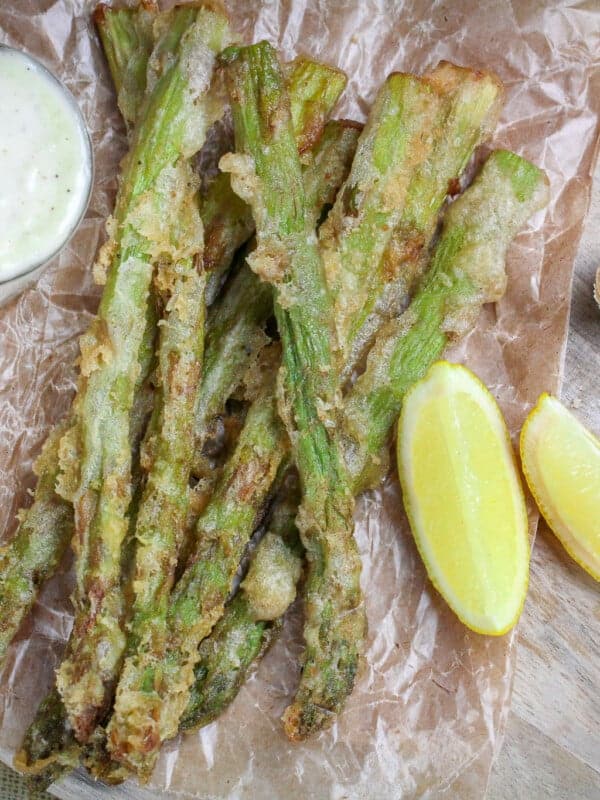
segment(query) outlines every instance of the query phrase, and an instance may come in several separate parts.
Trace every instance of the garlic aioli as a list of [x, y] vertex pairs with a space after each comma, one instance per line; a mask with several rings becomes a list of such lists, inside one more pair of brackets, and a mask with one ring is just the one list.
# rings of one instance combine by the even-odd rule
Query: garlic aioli
[[71, 95], [40, 63], [19, 51], [0, 45], [0, 282], [16, 277], [42, 264], [59, 251], [74, 231], [86, 209], [91, 187], [92, 169], [91, 145], [82, 117]]

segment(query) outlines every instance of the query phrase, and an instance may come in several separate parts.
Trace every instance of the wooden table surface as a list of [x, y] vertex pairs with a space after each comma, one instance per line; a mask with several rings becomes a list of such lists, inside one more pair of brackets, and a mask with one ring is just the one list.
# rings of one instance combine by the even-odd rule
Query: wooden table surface
[[[486, 800], [600, 800], [600, 586], [569, 558], [545, 526], [541, 523], [532, 556], [529, 592], [520, 626], [512, 704], [504, 744], [493, 770]], [[600, 171], [598, 167], [595, 176], [592, 204], [575, 266], [571, 316], [562, 395], [563, 400], [595, 433], [600, 434], [600, 310], [593, 300], [592, 291], [596, 269], [600, 266]]]

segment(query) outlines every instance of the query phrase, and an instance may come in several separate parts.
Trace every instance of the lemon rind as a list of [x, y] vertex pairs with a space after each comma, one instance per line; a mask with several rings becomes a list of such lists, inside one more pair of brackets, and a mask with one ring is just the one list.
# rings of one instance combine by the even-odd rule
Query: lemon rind
[[[533, 449], [533, 443], [530, 437], [535, 435], [534, 426], [544, 421], [539, 418], [545, 413], [555, 414], [554, 410], [546, 411], [550, 400], [555, 411], [562, 412], [584, 432], [600, 445], [597, 439], [588, 431], [578, 421], [558, 400], [548, 393], [542, 393], [527, 417], [521, 431], [520, 440], [520, 451], [522, 470], [532, 496], [540, 513], [552, 532], [572, 559], [595, 580], [600, 582], [600, 558], [583, 546], [560, 518], [558, 511], [549, 506], [538, 490], [544, 483], [537, 469], [532, 467], [532, 462], [527, 451], [529, 441]], [[598, 563], [598, 567], [591, 565], [587, 559], [591, 555]], [[544, 486], [544, 494], [548, 494]]]
[[[431, 583], [464, 625], [478, 634], [493, 636], [502, 636], [509, 632], [517, 623], [523, 610], [528, 588], [530, 551], [528, 533], [528, 520], [524, 492], [519, 476], [517, 461], [506, 424], [494, 397], [480, 379], [464, 366], [444, 361], [437, 361], [431, 368], [425, 377], [411, 388], [405, 398], [399, 422], [399, 433], [397, 447], [399, 474], [406, 511], [417, 549], [425, 566]], [[475, 385], [477, 391], [485, 397], [486, 416], [500, 435], [505, 446], [507, 470], [512, 464], [513, 484], [517, 500], [515, 504], [515, 521], [521, 516], [522, 542], [522, 559], [518, 557], [518, 563], [523, 563], [521, 574], [516, 575], [515, 586], [519, 593], [518, 600], [513, 607], [505, 605], [509, 612], [498, 625], [490, 624], [489, 618], [483, 619], [478, 615], [466, 613], [464, 606], [455, 599], [454, 591], [446, 587], [426, 547], [426, 537], [423, 533], [422, 527], [413, 510], [415, 496], [410, 487], [410, 482], [405, 466], [411, 459], [403, 457], [403, 447], [407, 446], [406, 437], [402, 437], [400, 433], [406, 420], [405, 409], [409, 409], [411, 396], [422, 389], [427, 380], [431, 378], [431, 372], [441, 367], [454, 370], [456, 374], [461, 374], [461, 379], [470, 391]], [[487, 413], [487, 409], [493, 409], [494, 420]]]

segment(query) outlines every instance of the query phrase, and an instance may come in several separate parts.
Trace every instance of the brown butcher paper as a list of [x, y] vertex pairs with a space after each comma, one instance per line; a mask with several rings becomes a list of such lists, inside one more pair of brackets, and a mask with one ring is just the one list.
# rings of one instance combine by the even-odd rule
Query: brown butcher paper
[[[300, 608], [288, 615], [284, 632], [223, 717], [200, 732], [166, 744], [149, 788], [141, 789], [133, 782], [106, 791], [78, 773], [52, 789], [62, 798], [151, 798], [166, 789], [181, 797], [208, 800], [397, 800], [401, 798], [482, 798], [494, 755], [498, 752], [509, 707], [514, 660], [514, 633], [497, 639], [471, 633], [455, 617], [429, 583], [408, 529], [395, 477], [390, 477], [380, 489], [361, 498], [356, 513], [356, 533], [362, 554], [369, 634], [365, 665], [345, 711], [331, 729], [300, 745], [285, 738], [279, 719], [297, 685], [301, 647]], [[475, 331], [450, 356], [472, 367], [498, 398], [514, 436], [539, 392], [559, 390], [567, 330], [573, 261], [588, 203], [600, 112], [600, 11], [594, 0], [572, 3], [535, 0], [437, 0], [231, 0], [227, 3], [234, 26], [246, 41], [269, 39], [287, 60], [300, 52], [344, 68], [350, 83], [335, 114], [363, 120], [378, 86], [392, 70], [424, 72], [441, 60], [496, 71], [506, 86], [506, 105], [492, 144], [515, 150], [546, 170], [551, 184], [550, 207], [536, 215], [510, 248], [508, 290], [501, 302], [485, 308]], [[14, 286], [0, 288], [0, 390], [0, 530], [5, 541], [15, 529], [15, 515], [34, 483], [32, 464], [51, 425], [66, 413], [74, 389], [77, 340], [95, 312], [99, 293], [90, 270], [115, 194], [118, 163], [126, 142], [108, 73], [90, 17], [94, 3], [87, 0], [5, 0], [0, 3], [0, 42], [23, 48], [38, 57], [64, 81], [77, 98], [92, 135], [95, 157], [95, 188], [86, 219], [66, 249], [17, 295]], [[69, 594], [71, 583], [68, 560], [45, 590], [11, 648], [0, 686], [0, 757], [8, 764], [49, 685], [71, 625]], [[538, 517], [529, 504], [532, 535]]]

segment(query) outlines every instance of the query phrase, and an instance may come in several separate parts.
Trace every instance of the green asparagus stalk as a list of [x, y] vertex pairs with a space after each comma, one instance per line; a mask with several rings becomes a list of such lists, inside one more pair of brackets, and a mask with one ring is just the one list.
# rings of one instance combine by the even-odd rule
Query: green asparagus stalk
[[[73, 728], [68, 719], [63, 701], [57, 688], [53, 687], [37, 709], [36, 716], [28, 728], [14, 761], [15, 768], [26, 775], [32, 796], [64, 777], [77, 767], [82, 759], [87, 764], [99, 759], [102, 769], [102, 779], [108, 782], [121, 782], [128, 776], [110, 764], [105, 752], [97, 743], [103, 739], [103, 730], [99, 725], [94, 732], [90, 742], [84, 747], [77, 741]], [[145, 425], [151, 412], [154, 398], [154, 391], [147, 382], [137, 391], [131, 422], [132, 451], [135, 457], [135, 466], [132, 473], [134, 489], [129, 527], [128, 540], [123, 550], [122, 563], [122, 581], [126, 586], [132, 583], [131, 567], [137, 510], [141, 497], [143, 483], [138, 451]], [[155, 326], [151, 329], [154, 335]]]
[[[262, 282], [247, 266], [242, 266], [209, 312], [207, 342], [202, 383], [196, 417], [196, 444], [197, 452], [194, 472], [199, 477], [204, 473], [202, 451], [206, 434], [213, 419], [223, 412], [227, 399], [231, 396], [266, 340], [262, 330], [274, 310], [270, 285]], [[314, 226], [325, 208], [333, 202], [336, 192], [347, 176], [361, 128], [355, 123], [344, 121], [331, 121], [325, 125], [321, 139], [313, 146], [311, 162], [303, 169], [303, 179]]]
[[351, 344], [352, 322], [372, 296], [371, 286], [377, 274], [387, 245], [406, 202], [410, 180], [432, 150], [434, 124], [443, 104], [442, 96], [428, 81], [413, 75], [397, 73], [390, 75], [379, 91], [358, 144], [350, 175], [338, 195], [335, 203], [320, 231], [320, 246], [328, 283], [335, 304], [334, 313], [338, 336], [345, 363]]
[[[236, 252], [253, 235], [255, 224], [249, 206], [232, 190], [229, 175], [225, 173], [220, 173], [209, 186], [206, 195], [201, 202], [201, 212], [205, 233], [204, 266], [210, 274], [207, 296], [208, 305], [212, 304], [218, 293]], [[319, 144], [327, 120], [346, 84], [346, 75], [334, 67], [304, 58], [299, 58], [286, 65], [287, 84], [294, 113], [293, 121], [294, 133], [299, 151], [305, 154], [305, 159], [311, 164], [310, 151]], [[333, 169], [339, 168], [340, 156], [332, 156], [339, 163], [331, 165]], [[340, 151], [344, 151], [344, 141], [340, 135]], [[347, 140], [352, 138], [350, 134], [346, 134]]]
[[[59, 478], [59, 447], [62, 436], [72, 428], [72, 420], [68, 417], [50, 433], [34, 468], [38, 480], [31, 507], [20, 512], [20, 524], [13, 538], [0, 549], [0, 664], [4, 658], [9, 644], [34, 603], [41, 587], [55, 572], [62, 560], [72, 539], [74, 526], [72, 505], [56, 493], [56, 485]], [[148, 414], [148, 390], [142, 386], [142, 380], [138, 380], [130, 433], [133, 448], [138, 445]], [[153, 308], [149, 306], [142, 347], [140, 351], [141, 376], [148, 374], [153, 354], [156, 321]]]
[[343, 290], [337, 297], [337, 309], [349, 326], [350, 355], [345, 376], [360, 358], [385, 320], [397, 317], [406, 307], [413, 291], [429, 262], [429, 249], [437, 227], [439, 214], [447, 195], [458, 191], [460, 176], [477, 146], [489, 138], [498, 120], [503, 93], [502, 86], [496, 77], [489, 73], [462, 68], [443, 61], [424, 78], [437, 92], [442, 100], [431, 132], [429, 153], [410, 177], [404, 204], [398, 210], [397, 220], [379, 262], [371, 271], [365, 301], [354, 317], [348, 321], [345, 308], [348, 299]]
[[[368, 376], [348, 398], [350, 419], [355, 418], [354, 407], [359, 405], [361, 430], [349, 438], [347, 457], [351, 468], [354, 494], [358, 494], [370, 487], [385, 468], [386, 444], [405, 393], [413, 381], [425, 373], [432, 362], [441, 355], [450, 335], [454, 338], [467, 332], [483, 303], [498, 299], [504, 288], [503, 261], [508, 244], [529, 216], [546, 202], [547, 189], [544, 176], [534, 167], [513, 154], [500, 152], [492, 155], [477, 180], [451, 208], [445, 217], [443, 234], [420, 290], [406, 314], [381, 332], [369, 360]], [[232, 702], [252, 664], [261, 657], [281, 628], [281, 617], [269, 623], [257, 618], [244, 593], [243, 587], [211, 636], [203, 642], [190, 702], [182, 721], [182, 728], [193, 730], [212, 721]], [[370, 445], [371, 418], [361, 399], [387, 380], [387, 391], [394, 393], [393, 410], [389, 408], [385, 420], [373, 422], [373, 438]], [[280, 573], [284, 582], [289, 570], [273, 555], [259, 546], [264, 572], [271, 576], [272, 585], [277, 586]], [[368, 466], [352, 471], [353, 458], [362, 448], [354, 444], [355, 435], [367, 449], [357, 462]], [[403, 355], [394, 372], [388, 371], [392, 357], [385, 356], [391, 346]], [[452, 319], [454, 331], [445, 330], [444, 320]], [[285, 588], [280, 595], [281, 608], [285, 608]], [[293, 507], [288, 509], [289, 519], [293, 521]]]
[[[253, 662], [261, 656], [279, 633], [282, 615], [294, 598], [302, 566], [302, 552], [294, 522], [299, 498], [296, 489], [288, 481], [277, 502], [267, 530], [255, 553], [247, 576], [209, 637], [201, 643], [189, 703], [180, 723], [180, 730], [189, 732], [207, 724], [219, 716], [235, 697], [245, 680]], [[14, 764], [20, 772], [37, 777], [39, 788], [45, 788], [78, 765], [82, 752], [64, 713], [64, 707], [55, 688], [41, 705], [34, 721], [28, 730]], [[83, 752], [84, 762], [93, 770], [95, 777], [113, 783], [122, 781], [127, 775], [115, 762], [110, 762], [104, 740], [91, 743], [90, 752]]]
[[137, 8], [113, 8], [101, 2], [94, 11], [94, 19], [107, 60], [112, 79], [117, 93], [118, 105], [124, 120], [130, 129], [135, 123], [145, 96], [147, 66], [154, 44], [153, 24], [158, 11], [157, 5], [151, 0], [143, 0]]
[[41, 586], [56, 570], [68, 547], [73, 531], [73, 513], [71, 504], [56, 495], [55, 486], [58, 473], [58, 449], [60, 440], [68, 425], [64, 423], [51, 432], [35, 465], [35, 470], [38, 480], [32, 505], [19, 513], [20, 524], [16, 533], [9, 543], [0, 549], [0, 662], [4, 659], [8, 645], [35, 601]]
[[195, 668], [195, 681], [191, 691], [189, 703], [180, 723], [180, 730], [191, 731], [203, 726], [216, 719], [235, 697], [245, 680], [251, 664], [264, 653], [279, 631], [283, 614], [296, 597], [296, 588], [302, 569], [303, 554], [295, 524], [299, 495], [298, 488], [286, 481], [284, 492], [280, 492], [267, 531], [256, 548], [246, 577], [210, 636], [204, 639], [199, 649], [200, 658]]
[[343, 72], [333, 67], [323, 65], [305, 57], [300, 56], [284, 66], [284, 75], [289, 96], [292, 127], [295, 134], [298, 151], [301, 157], [310, 152], [320, 139], [324, 127], [346, 85], [347, 79]]
[[135, 534], [137, 540], [133, 614], [129, 627], [128, 650], [133, 651], [150, 649], [166, 638], [166, 610], [189, 506], [189, 480], [193, 450], [189, 445], [194, 435], [195, 413], [204, 347], [204, 329], [205, 315], [204, 290], [207, 276], [198, 273], [192, 259], [178, 263], [164, 319], [160, 329], [159, 356], [159, 371], [160, 381], [155, 404], [160, 410], [153, 445], [153, 459], [138, 511]]
[[226, 612], [216, 625], [211, 635], [202, 642], [199, 651], [199, 660], [194, 670], [195, 677], [187, 707], [180, 721], [180, 732], [193, 732], [217, 719], [237, 695], [245, 681], [252, 664], [266, 652], [277, 634], [281, 622], [257, 620], [254, 616], [244, 593], [240, 591], [228, 605]]
[[311, 155], [303, 169], [303, 180], [308, 208], [316, 224], [319, 222], [324, 212], [329, 210], [340, 188], [347, 178], [353, 161], [362, 127], [359, 123], [349, 120], [331, 120], [325, 126], [321, 137], [311, 151]]
[[37, 776], [36, 784], [38, 789], [45, 789], [67, 772], [77, 767], [80, 755], [80, 747], [74, 738], [72, 730], [65, 717], [64, 706], [58, 692], [55, 687], [46, 697], [40, 706], [35, 719], [28, 729], [19, 751], [15, 757], [15, 768], [27, 776]]
[[152, 457], [135, 524], [135, 573], [133, 577], [134, 600], [132, 618], [128, 627], [126, 671], [130, 662], [143, 661], [148, 653], [162, 652], [167, 637], [166, 612], [189, 509], [189, 481], [193, 452], [190, 444], [194, 435], [195, 417], [204, 347], [206, 273], [197, 271], [193, 259], [188, 258], [165, 270], [158, 282], [168, 297], [165, 316], [160, 329], [158, 360], [159, 385], [156, 395], [151, 431], [151, 449]]
[[211, 422], [224, 411], [226, 403], [240, 383], [247, 370], [269, 340], [264, 331], [265, 324], [272, 312], [272, 295], [269, 286], [261, 283], [243, 262], [241, 266], [234, 274], [221, 295], [209, 310], [207, 326], [207, 340], [203, 376], [196, 413], [196, 453], [193, 472], [200, 479], [208, 474], [203, 453], [207, 435], [211, 428]]
[[[37, 789], [45, 788], [77, 766], [81, 748], [74, 736], [73, 730], [67, 718], [64, 706], [58, 690], [54, 687], [40, 705], [15, 758], [15, 768], [30, 776], [39, 776], [35, 783]], [[147, 380], [142, 381], [138, 378], [130, 424], [130, 439], [134, 462], [149, 417], [153, 407], [154, 393]], [[58, 551], [55, 541], [45, 541], [42, 549], [34, 547], [37, 537], [53, 535], [59, 541], [57, 534], [61, 526], [46, 524], [49, 516], [39, 515], [30, 537], [23, 540], [27, 548], [25, 558], [21, 559], [20, 564], [34, 552], [39, 564], [46, 568], [47, 563], [56, 559]], [[149, 375], [154, 360], [156, 317], [154, 305], [150, 304], [148, 308], [146, 327], [140, 354], [141, 376]], [[64, 531], [59, 543], [64, 550], [71, 540], [73, 529], [73, 508], [53, 491], [47, 495], [46, 501], [56, 507], [66, 505], [69, 514], [65, 518]], [[52, 450], [48, 465], [42, 473], [44, 480], [49, 480], [48, 469], [55, 477], [58, 471], [58, 439], [62, 430], [68, 423], [51, 433], [45, 446], [43, 455]], [[140, 469], [137, 465], [133, 472], [134, 496], [139, 493], [142, 478]], [[35, 499], [41, 488], [39, 483]]]
[[406, 392], [414, 382], [423, 376], [433, 361], [440, 357], [448, 343], [471, 329], [483, 304], [498, 300], [505, 291], [506, 279], [504, 264], [508, 245], [524, 222], [547, 202], [547, 178], [541, 170], [513, 153], [499, 150], [489, 157], [476, 181], [449, 209], [444, 218], [444, 228], [430, 267], [407, 311], [383, 329], [369, 355], [366, 371], [358, 380], [345, 401], [346, 461], [354, 483], [366, 489], [380, 478], [386, 464], [386, 445]]
[[405, 299], [414, 279], [426, 263], [426, 252], [436, 227], [439, 212], [450, 187], [454, 185], [476, 146], [488, 136], [497, 119], [501, 86], [493, 76], [444, 63], [423, 78], [402, 74], [392, 74], [380, 89], [359, 142], [351, 172], [320, 232], [320, 243], [329, 284], [335, 299], [335, 314], [339, 339], [348, 363], [356, 362], [378, 325], [378, 315], [371, 317], [378, 307], [390, 307], [393, 315]]
[[266, 380], [263, 392], [250, 407], [235, 451], [225, 468], [208, 505], [199, 518], [196, 529], [196, 543], [186, 570], [174, 589], [167, 613], [167, 625], [170, 635], [165, 654], [140, 653], [135, 661], [128, 659], [125, 663], [117, 691], [113, 714], [107, 729], [110, 755], [146, 780], [153, 767], [161, 742], [177, 733], [179, 720], [187, 704], [199, 644], [220, 618], [244, 549], [257, 523], [257, 516], [268, 495], [286, 450], [284, 429], [277, 416], [273, 391], [273, 380]]
[[200, 199], [200, 211], [204, 226], [205, 236], [205, 249], [203, 259], [205, 268], [210, 274], [206, 296], [208, 306], [214, 303], [220, 292], [228, 272], [234, 261], [236, 252], [251, 238], [254, 230], [254, 223], [247, 205], [232, 191], [229, 176], [224, 173], [219, 173], [207, 189], [206, 196]]
[[[356, 137], [355, 127], [344, 125], [338, 125], [326, 138], [328, 154], [333, 155], [333, 141], [339, 139], [341, 148], [341, 152], [334, 158], [328, 168], [327, 188], [323, 187], [325, 182], [322, 173], [324, 166], [323, 159], [316, 160], [311, 172], [311, 183], [313, 208], [322, 207], [322, 198], [327, 199], [331, 196], [330, 183], [340, 173], [340, 181], [348, 165], [350, 151], [353, 147]], [[223, 342], [227, 341], [225, 337], [217, 335], [226, 331], [222, 327], [220, 331], [218, 325], [214, 324], [209, 327], [209, 331], [215, 328], [217, 336], [212, 340], [218, 343], [218, 362], [211, 358], [210, 339], [207, 355], [207, 366], [206, 377], [203, 385], [209, 387], [207, 394], [213, 405], [208, 405], [209, 410], [213, 412], [215, 408], [214, 401], [215, 395], [212, 377], [216, 368], [217, 373], [227, 367], [228, 374], [233, 375], [232, 368], [236, 366], [238, 362], [232, 364], [223, 348]], [[143, 656], [138, 659], [139, 663], [132, 663], [136, 659], [127, 660], [117, 696], [117, 706], [121, 697], [122, 705], [130, 701], [128, 697], [131, 693], [128, 688], [128, 682], [134, 686], [137, 674], [144, 675], [144, 660], [149, 661]], [[222, 613], [223, 604], [229, 591], [231, 580], [223, 584], [218, 589], [222, 595], [221, 600], [212, 616], [208, 614], [199, 617], [195, 635], [197, 643], [211, 629], [215, 622]], [[255, 316], [257, 312], [268, 314], [270, 310], [270, 301], [265, 292], [261, 292], [268, 302], [259, 305], [254, 302], [251, 307], [251, 314]], [[237, 561], [241, 555], [239, 548], [224, 566], [226, 575], [230, 575], [232, 568], [237, 568]], [[175, 705], [178, 709], [175, 725], [185, 706], [185, 700], [175, 699]], [[119, 753], [119, 755], [123, 761], [123, 754], [119, 752], [119, 747], [114, 745], [117, 736], [109, 731], [111, 738], [110, 748]], [[233, 340], [234, 346], [239, 348], [240, 336], [240, 326], [238, 330], [234, 331]], [[168, 705], [165, 713], [169, 730], [173, 729], [170, 735], [174, 734], [173, 723], [169, 718]], [[227, 321], [228, 327], [231, 327], [228, 320], [236, 320], [236, 310], [235, 303], [233, 309], [234, 314], [229, 314]], [[202, 520], [215, 504], [213, 500], [198, 524], [202, 524]], [[229, 386], [227, 392], [221, 395], [223, 405], [231, 390]], [[244, 349], [245, 366], [248, 361], [248, 350], [247, 343]], [[213, 317], [220, 322], [224, 321], [224, 316], [221, 309], [221, 314]], [[335, 93], [336, 100], [343, 83], [338, 79], [338, 88]], [[136, 767], [142, 772], [149, 768], [142, 763]], [[178, 591], [180, 586], [185, 586], [187, 572], [183, 578], [178, 585]], [[242, 323], [248, 327], [248, 314], [242, 317]], [[225, 307], [233, 305], [227, 299], [231, 293], [227, 293], [225, 303]], [[240, 537], [240, 542], [247, 540], [249, 534], [247, 530], [245, 536]], [[204, 408], [201, 395], [199, 406], [201, 413]], [[323, 72], [321, 65], [313, 65], [317, 71]], [[324, 107], [321, 103], [319, 112], [322, 116]], [[211, 587], [206, 588], [200, 587], [200, 591], [209, 591]], [[128, 746], [128, 750], [133, 750], [135, 755], [136, 743], [132, 748]], [[253, 424], [252, 414], [247, 424]], [[239, 372], [234, 378], [239, 383]], [[235, 297], [242, 299], [242, 295], [238, 293]], [[191, 593], [189, 588], [184, 590], [187, 594]], [[118, 707], [114, 718], [118, 719]], [[118, 721], [112, 726], [118, 729]], [[151, 659], [158, 660], [156, 653]], [[196, 589], [192, 580], [192, 590]], [[256, 319], [252, 319], [253, 324], [256, 325]], [[248, 305], [248, 297], [246, 297], [246, 305]], [[309, 119], [306, 114], [304, 120]], [[313, 219], [313, 226], [317, 220]], [[193, 658], [198, 658], [196, 653]], [[190, 640], [188, 636], [188, 647]], [[130, 755], [129, 760], [133, 760]], [[315, 126], [313, 122], [313, 131]]]
[[338, 375], [332, 309], [302, 180], [301, 168], [291, 129], [290, 107], [276, 55], [270, 44], [264, 43], [245, 48], [230, 48], [222, 54], [232, 107], [237, 153], [221, 159], [221, 167], [232, 172], [232, 187], [251, 205], [256, 222], [258, 247], [248, 260], [253, 269], [276, 288], [275, 312], [283, 346], [282, 367], [283, 396], [280, 410], [290, 433], [294, 458], [300, 474], [303, 496], [297, 522], [310, 565], [306, 585], [305, 666], [296, 700], [286, 713], [286, 727], [292, 738], [301, 738], [329, 723], [353, 687], [364, 639], [365, 621], [360, 582], [360, 560], [353, 534], [353, 499], [338, 440], [336, 412]]
[[[209, 331], [202, 390], [197, 420], [202, 420], [202, 429], [206, 429], [207, 422], [211, 415], [218, 413], [248, 367], [248, 350], [252, 348], [254, 337], [262, 344], [264, 338], [255, 336], [256, 327], [263, 324], [272, 309], [271, 289], [260, 281], [247, 267], [243, 267], [209, 315]], [[336, 190], [347, 174], [360, 128], [353, 123], [333, 122], [326, 125], [322, 139], [314, 150], [314, 161], [304, 170], [304, 178], [313, 208], [313, 225], [324, 205], [333, 201]], [[243, 619], [242, 610], [233, 605], [232, 611], [239, 622]], [[226, 374], [220, 388], [213, 374], [220, 376], [220, 371]], [[225, 620], [221, 630], [225, 631], [234, 626], [231, 621]]]
[[120, 582], [122, 544], [127, 530], [127, 512], [131, 498], [131, 450], [128, 436], [134, 386], [139, 372], [139, 353], [154, 261], [168, 256], [173, 263], [181, 262], [202, 248], [202, 229], [192, 197], [196, 186], [189, 159], [200, 147], [207, 128], [218, 112], [206, 98], [215, 55], [227, 41], [228, 31], [226, 18], [208, 9], [187, 6], [174, 10], [167, 36], [176, 30], [181, 40], [177, 50], [145, 102], [125, 165], [116, 205], [112, 239], [101, 255], [109, 270], [96, 322], [82, 339], [81, 378], [75, 409], [81, 454], [79, 479], [73, 498], [76, 531], [73, 543], [76, 554], [75, 622], [64, 660], [57, 673], [57, 685], [78, 740], [86, 741], [104, 708], [118, 670], [125, 644], [123, 625], [124, 605]]

